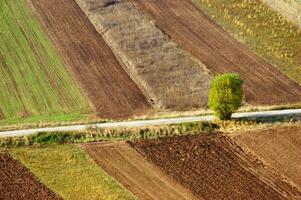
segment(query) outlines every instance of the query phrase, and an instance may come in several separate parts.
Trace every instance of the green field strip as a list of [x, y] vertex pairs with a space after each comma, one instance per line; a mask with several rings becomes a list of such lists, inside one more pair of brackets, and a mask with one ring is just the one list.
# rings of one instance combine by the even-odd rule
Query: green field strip
[[66, 113], [79, 112], [87, 113], [90, 109], [86, 99], [73, 79], [66, 69], [62, 60], [56, 51], [50, 40], [43, 31], [37, 20], [24, 0], [13, 1], [9, 0], [0, 0], [0, 114], [0, 118], [15, 118], [44, 115], [58, 115]]
[[73, 145], [54, 145], [49, 147], [39, 148], [17, 148], [12, 150], [11, 154], [39, 178], [39, 180], [59, 195], [66, 200], [95, 200], [133, 200], [137, 198], [135, 197], [101, 169], [82, 149]]
[[252, 0], [248, 1], [242, 0], [193, 0], [197, 6], [237, 39], [246, 45], [250, 49], [260, 55], [283, 73], [300, 84], [301, 84], [301, 31], [278, 12], [274, 11], [264, 4], [259, 0]]

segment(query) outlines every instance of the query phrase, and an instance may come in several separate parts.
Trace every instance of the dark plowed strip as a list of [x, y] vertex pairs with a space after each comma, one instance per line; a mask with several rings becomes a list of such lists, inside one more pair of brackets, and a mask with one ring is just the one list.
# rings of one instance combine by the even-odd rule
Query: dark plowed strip
[[170, 138], [158, 140], [148, 140], [129, 143], [150, 161], [163, 170], [163, 171], [188, 188], [198, 197], [208, 200], [227, 199], [232, 200], [255, 199], [253, 200], [264, 199], [297, 199], [301, 194], [298, 190], [285, 181], [279, 176], [273, 172], [267, 169], [254, 157], [248, 154], [244, 153], [242, 149], [228, 137], [220, 133], [214, 134], [182, 137], [176, 138]]
[[140, 114], [150, 109], [150, 107], [142, 93], [122, 68], [113, 54], [111, 50], [94, 28], [78, 6], [73, 0], [28, 0], [34, 9], [47, 32], [74, 76], [79, 83], [101, 117], [113, 118], [128, 117], [134, 114]]
[[245, 82], [244, 88], [247, 101], [251, 104], [256, 105], [279, 104], [301, 102], [301, 87], [296, 83], [289, 79], [270, 64], [250, 51], [227, 33], [212, 20], [204, 14], [189, 0], [130, 0], [156, 20], [155, 22], [158, 27], [171, 36], [172, 39], [185, 49], [189, 51], [215, 73], [236, 72], [240, 74]]
[[52, 192], [35, 178], [35, 176], [27, 169], [9, 155], [5, 153], [0, 153], [0, 199], [3, 200], [56, 200], [61, 199], [57, 195]]

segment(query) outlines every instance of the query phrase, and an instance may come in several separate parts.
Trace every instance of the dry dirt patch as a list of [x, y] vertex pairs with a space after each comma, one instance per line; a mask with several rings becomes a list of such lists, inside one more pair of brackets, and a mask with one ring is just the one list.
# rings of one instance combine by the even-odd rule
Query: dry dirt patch
[[150, 140], [131, 142], [129, 143], [150, 161], [160, 168], [160, 169], [191, 190], [194, 194], [200, 198], [208, 199], [252, 199], [256, 200], [261, 199], [298, 199], [301, 193], [294, 188], [280, 177], [268, 170], [254, 157], [245, 153], [241, 148], [226, 135], [219, 133], [205, 134], [196, 136], [192, 136], [169, 138], [157, 140]]
[[291, 126], [279, 126], [271, 128], [265, 130], [251, 131], [244, 132], [234, 136], [234, 140], [251, 151], [255, 154], [268, 165], [280, 172], [296, 185], [301, 191], [301, 125], [293, 125]]
[[260, 57], [253, 53], [240, 43], [233, 38], [225, 31], [195, 6], [191, 0], [129, 0], [154, 19], [154, 23], [183, 48], [187, 50], [207, 66], [209, 70], [217, 74], [228, 72], [234, 72], [239, 73], [245, 82], [244, 88], [247, 101], [253, 105], [261, 105], [280, 104], [301, 102], [301, 87], [296, 83], [288, 78], [270, 64]]
[[144, 114], [150, 107], [142, 93], [122, 68], [114, 55], [103, 39], [97, 32], [84, 14], [78, 6], [73, 0], [28, 0], [34, 9], [47, 32], [67, 64], [72, 73], [80, 84], [95, 108], [101, 117], [110, 118], [128, 117], [134, 114]]
[[60, 199], [57, 195], [52, 192], [36, 179], [34, 175], [27, 169], [9, 155], [9, 154], [0, 152], [0, 199], [3, 200], [35, 200], [43, 199], [44, 200], [58, 200]]
[[164, 200], [190, 200], [197, 199], [190, 192], [164, 174], [156, 167], [149, 163], [137, 152], [127, 144], [123, 142], [119, 142], [115, 143], [97, 143], [85, 144], [83, 147], [89, 154], [104, 170], [121, 183], [141, 200], [153, 200], [157, 199]]
[[162, 108], [178, 110], [182, 110], [206, 106], [207, 102], [207, 94], [210, 84], [211, 76], [205, 66], [193, 57], [187, 52], [181, 49], [162, 32], [157, 28], [140, 12], [134, 7], [132, 3], [121, 1], [112, 1], [113, 3], [107, 0], [75, 0], [84, 11], [100, 34], [101, 34], [117, 56], [124, 64], [124, 68], [132, 78], [148, 96], [157, 108]]

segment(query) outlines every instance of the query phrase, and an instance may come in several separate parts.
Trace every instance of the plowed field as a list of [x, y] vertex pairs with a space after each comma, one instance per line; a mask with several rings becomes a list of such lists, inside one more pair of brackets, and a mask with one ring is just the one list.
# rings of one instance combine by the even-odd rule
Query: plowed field
[[268, 169], [254, 157], [246, 153], [226, 135], [219, 133], [213, 134], [206, 134], [195, 136], [190, 136], [174, 138], [169, 138], [158, 140], [148, 140], [129, 143], [150, 161], [160, 168], [160, 169], [191, 190], [198, 197], [204, 199], [237, 199], [252, 199], [256, 200], [261, 199], [298, 199], [301, 195], [297, 190], [279, 176]]
[[128, 117], [134, 114], [142, 113], [151, 108], [139, 89], [124, 71], [113, 54], [111, 50], [94, 28], [78, 6], [73, 0], [28, 0], [36, 12], [43, 26], [51, 38], [73, 74], [79, 83], [101, 117], [106, 117], [111, 118]]
[[52, 192], [36, 179], [34, 175], [27, 169], [21, 165], [18, 161], [14, 160], [11, 156], [5, 153], [0, 153], [0, 200], [37, 200], [41, 199], [46, 200], [56, 200], [61, 199], [57, 195]]
[[85, 144], [84, 147], [89, 154], [104, 170], [121, 183], [141, 200], [191, 200], [196, 199], [189, 191], [179, 184], [174, 181], [169, 177], [164, 174], [156, 167], [149, 163], [137, 152], [126, 143], [93, 143], [89, 144]]
[[262, 160], [268, 165], [280, 172], [301, 189], [301, 125], [296, 125], [294, 126], [287, 126], [268, 129], [267, 130], [251, 131], [241, 133], [237, 136], [234, 137], [234, 140], [246, 147], [258, 156]]
[[287, 103], [301, 102], [301, 87], [296, 83], [288, 78], [263, 59], [253, 53], [240, 43], [233, 38], [220, 27], [212, 20], [204, 14], [189, 0], [131, 0], [141, 9], [155, 19], [155, 24], [172, 38], [176, 42], [185, 49], [189, 51], [215, 73], [235, 72], [239, 73], [245, 82], [245, 87], [244, 87], [246, 99], [250, 104], [255, 105], [282, 104]]

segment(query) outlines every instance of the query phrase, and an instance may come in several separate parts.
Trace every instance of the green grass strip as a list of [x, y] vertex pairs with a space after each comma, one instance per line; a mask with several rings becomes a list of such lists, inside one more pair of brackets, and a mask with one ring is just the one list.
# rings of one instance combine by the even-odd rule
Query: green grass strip
[[81, 149], [73, 145], [53, 145], [46, 148], [22, 148], [12, 149], [11, 152], [13, 156], [28, 168], [46, 185], [53, 191], [60, 195], [64, 200], [81, 200], [85, 199], [94, 200], [131, 200], [136, 198], [107, 174]]
[[61, 59], [50, 40], [24, 0], [0, 0], [0, 103], [0, 118], [10, 119], [11, 118], [25, 118], [30, 116], [51, 115], [61, 115], [67, 113], [78, 112], [88, 112], [90, 108], [84, 96], [75, 82], [65, 67]]
[[201, 9], [229, 32], [236, 38], [244, 43], [252, 50], [267, 60], [289, 77], [299, 83], [301, 83], [301, 31], [284, 17], [280, 14], [274, 11], [264, 4], [259, 0], [193, 0], [199, 7]]

